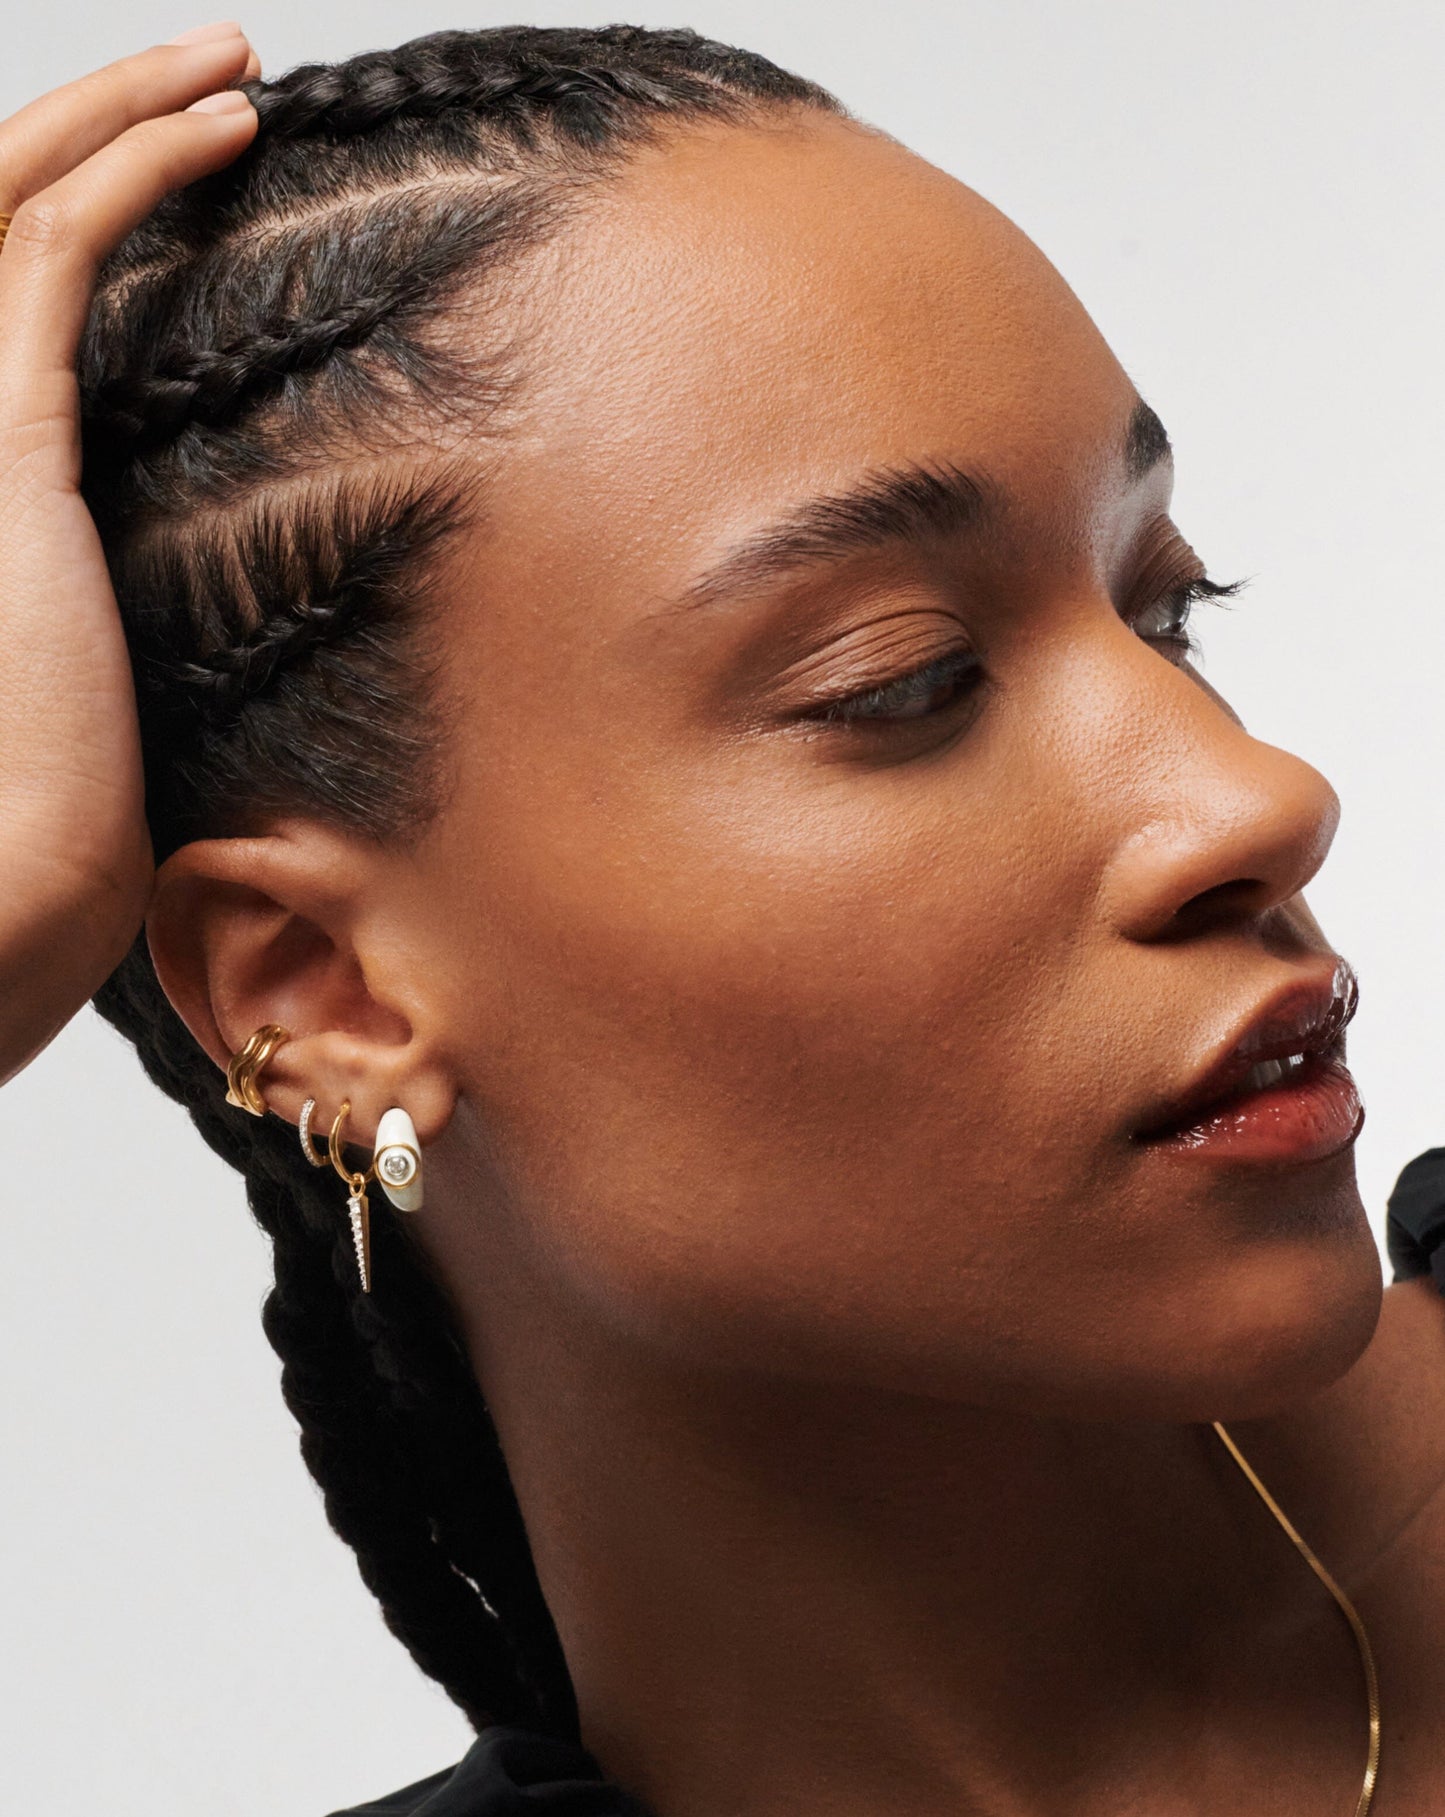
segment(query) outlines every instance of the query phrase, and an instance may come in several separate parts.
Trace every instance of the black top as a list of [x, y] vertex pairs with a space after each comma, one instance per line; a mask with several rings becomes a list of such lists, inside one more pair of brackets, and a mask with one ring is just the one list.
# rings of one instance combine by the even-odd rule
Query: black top
[[[539, 1817], [650, 1817], [644, 1806], [622, 1789], [605, 1781], [596, 1760], [581, 1746], [514, 1727], [493, 1727], [483, 1732], [458, 1765], [354, 1810], [332, 1813], [330, 1817]], [[1396, 1281], [1431, 1273], [1440, 1292], [1445, 1295], [1445, 1148], [1435, 1148], [1419, 1156], [1403, 1170], [1387, 1203], [1387, 1248]]]
[[1445, 1148], [1433, 1148], [1420, 1155], [1403, 1169], [1388, 1200], [1386, 1236], [1388, 1252], [1396, 1281], [1431, 1273], [1438, 1288], [1445, 1295]]
[[331, 1817], [650, 1817], [644, 1806], [618, 1788], [604, 1781], [594, 1757], [578, 1745], [515, 1727], [497, 1726], [484, 1730], [458, 1764], [381, 1799], [344, 1812], [334, 1812]]

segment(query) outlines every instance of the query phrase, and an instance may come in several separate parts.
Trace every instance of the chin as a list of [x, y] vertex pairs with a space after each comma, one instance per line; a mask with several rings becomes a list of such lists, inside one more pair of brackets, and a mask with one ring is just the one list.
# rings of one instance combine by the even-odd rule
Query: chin
[[1174, 1241], [1089, 1292], [1073, 1279], [1068, 1317], [1053, 1324], [1057, 1340], [1048, 1377], [1029, 1372], [989, 1398], [1047, 1416], [1092, 1420], [1136, 1420], [1190, 1423], [1275, 1416], [1303, 1403], [1345, 1375], [1367, 1348], [1379, 1320], [1383, 1293], [1382, 1266], [1350, 1171], [1323, 1206], [1316, 1193], [1307, 1216], [1260, 1220], [1191, 1242]]
[[1346, 1374], [1368, 1347], [1382, 1311], [1383, 1281], [1379, 1255], [1358, 1197], [1351, 1188], [1355, 1211], [1349, 1219], [1246, 1242], [1212, 1272], [1208, 1281], [1181, 1288], [1176, 1322], [1180, 1360], [1161, 1371], [1160, 1385], [1176, 1419], [1225, 1421], [1276, 1416], [1307, 1401]]

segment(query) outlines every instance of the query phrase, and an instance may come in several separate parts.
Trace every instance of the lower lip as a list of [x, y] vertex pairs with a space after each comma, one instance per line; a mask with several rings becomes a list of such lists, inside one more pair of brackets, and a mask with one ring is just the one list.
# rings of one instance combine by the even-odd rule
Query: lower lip
[[1289, 1081], [1222, 1103], [1193, 1125], [1141, 1140], [1145, 1146], [1158, 1150], [1232, 1162], [1300, 1164], [1325, 1159], [1352, 1145], [1362, 1126], [1365, 1112], [1355, 1082], [1341, 1060], [1320, 1058], [1312, 1061]]

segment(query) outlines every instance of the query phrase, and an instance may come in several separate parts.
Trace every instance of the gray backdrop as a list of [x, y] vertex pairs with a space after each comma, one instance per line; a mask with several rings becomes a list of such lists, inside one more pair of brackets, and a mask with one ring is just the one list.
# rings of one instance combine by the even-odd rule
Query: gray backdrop
[[[1437, 704], [1445, 650], [1439, 543], [1445, 367], [1439, 356], [1445, 187], [1445, 13], [1425, 0], [1004, 0], [601, 7], [417, 7], [386, 0], [252, 0], [242, 17], [270, 73], [449, 26], [505, 22], [691, 24], [805, 72], [1010, 212], [1061, 266], [1170, 428], [1179, 455], [1178, 521], [1217, 575], [1256, 577], [1237, 610], [1203, 614], [1209, 673], [1255, 730], [1317, 762], [1343, 795], [1344, 827], [1313, 901], [1365, 984], [1353, 1049], [1370, 1108], [1360, 1167], [1375, 1217], [1400, 1163], [1445, 1135], [1434, 1027], [1445, 999], [1437, 925], [1445, 859], [1440, 793], [1445, 737]], [[423, 1775], [459, 1755], [469, 1731], [386, 1632], [301, 1465], [258, 1320], [267, 1262], [235, 1177], [206, 1151], [179, 1111], [148, 1086], [120, 1040], [87, 1011], [0, 1100], [6, 1198], [0, 1259], [0, 1624], [0, 1749], [8, 1807], [42, 1817], [312, 1817]], [[0, 75], [0, 109], [206, 18], [165, 5], [52, 0], [12, 13]]]

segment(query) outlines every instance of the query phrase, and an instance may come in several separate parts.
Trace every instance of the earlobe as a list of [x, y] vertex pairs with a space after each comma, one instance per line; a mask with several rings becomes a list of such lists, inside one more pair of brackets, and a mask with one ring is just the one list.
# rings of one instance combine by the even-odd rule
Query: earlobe
[[332, 1166], [348, 1186], [348, 1211], [362, 1292], [371, 1292], [370, 1216], [366, 1184], [378, 1178], [392, 1203], [407, 1211], [421, 1210], [421, 1156], [415, 1128], [405, 1110], [393, 1107], [381, 1116], [374, 1153], [365, 1170], [354, 1170], [344, 1159], [344, 1132], [351, 1103], [344, 1099], [330, 1128], [325, 1155], [318, 1150], [312, 1135], [312, 1120], [317, 1107], [315, 1098], [308, 1098], [301, 1111], [298, 1134], [305, 1159], [314, 1167]]
[[[421, 1142], [414, 1122], [405, 1109], [395, 1105], [384, 1113], [379, 1121], [372, 1167], [390, 1202], [404, 1212], [420, 1211], [424, 1205]], [[297, 1131], [304, 1158], [314, 1167], [322, 1168], [328, 1165], [329, 1153], [318, 1148], [313, 1131], [318, 1108], [315, 1098], [308, 1098], [302, 1108]]]

